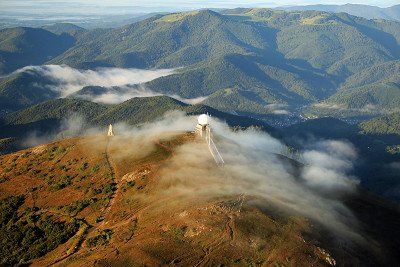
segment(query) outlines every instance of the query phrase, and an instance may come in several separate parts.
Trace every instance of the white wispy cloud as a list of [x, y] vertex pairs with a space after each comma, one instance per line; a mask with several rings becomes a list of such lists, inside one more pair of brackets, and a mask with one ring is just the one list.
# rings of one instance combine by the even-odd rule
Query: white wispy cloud
[[38, 73], [54, 81], [57, 85], [53, 86], [52, 84], [52, 89], [58, 92], [64, 97], [76, 92], [86, 86], [101, 86], [105, 87], [120, 86], [145, 83], [160, 77], [167, 76], [175, 73], [175, 69], [163, 69], [151, 70], [135, 69], [113, 68], [99, 68], [95, 70], [80, 70], [64, 65], [45, 65], [41, 66], [28, 66], [16, 71], [19, 72], [29, 72], [29, 71]]
[[172, 95], [159, 92], [155, 92], [147, 88], [144, 84], [155, 79], [176, 73], [176, 69], [144, 69], [104, 68], [100, 68], [93, 70], [83, 70], [77, 69], [64, 65], [44, 65], [42, 66], [28, 66], [16, 71], [17, 73], [24, 72], [29, 72], [38, 74], [50, 80], [52, 84], [38, 85], [46, 87], [58, 93], [62, 97], [67, 97], [78, 92], [83, 88], [87, 86], [100, 86], [105, 88], [104, 92], [94, 94], [90, 93], [86, 93], [78, 94], [77, 97], [96, 102], [111, 104], [117, 104], [134, 97], [147, 97], [161, 95], [167, 95], [189, 104], [196, 104], [206, 99], [206, 97], [200, 97], [191, 99], [183, 98], [178, 95]]

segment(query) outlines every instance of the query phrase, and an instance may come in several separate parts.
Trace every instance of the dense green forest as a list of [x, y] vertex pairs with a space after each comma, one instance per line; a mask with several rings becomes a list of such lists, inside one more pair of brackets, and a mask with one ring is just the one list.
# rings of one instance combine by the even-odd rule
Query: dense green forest
[[361, 109], [365, 107], [368, 108], [368, 105], [381, 109], [392, 110], [397, 110], [400, 106], [400, 61], [396, 60], [397, 61], [391, 61], [376, 65], [351, 76], [343, 83], [337, 93], [330, 97], [325, 102], [329, 104], [340, 104], [347, 108], [352, 108]]
[[74, 38], [70, 35], [66, 34], [57, 35], [46, 30], [37, 28], [19, 27], [17, 28], [4, 29], [0, 30], [0, 74], [8, 73], [28, 65], [37, 65], [42, 64], [52, 58], [64, 52], [69, 48], [72, 47], [75, 42]]
[[49, 216], [37, 214], [35, 208], [27, 208], [21, 212], [17, 212], [24, 202], [24, 196], [12, 196], [0, 199], [0, 236], [2, 237], [0, 241], [0, 265], [5, 266], [10, 266], [20, 263], [22, 264], [30, 260], [44, 255], [48, 252], [53, 250], [60, 244], [65, 242], [75, 234], [79, 227], [78, 221], [74, 221], [67, 223], [54, 220]]
[[[210, 96], [206, 104], [221, 110], [240, 113], [268, 113], [266, 105], [274, 103], [287, 104], [293, 108], [322, 102], [334, 106], [340, 104], [341, 108], [363, 110], [372, 106], [391, 110], [397, 108], [399, 96], [398, 65], [400, 57], [400, 22], [379, 20], [370, 20], [341, 13], [336, 14], [318, 11], [294, 11], [290, 12], [268, 9], [245, 9], [241, 8], [217, 12], [205, 10], [154, 16], [119, 28], [87, 30], [70, 24], [56, 24], [39, 29], [27, 28], [14, 28], [1, 31], [0, 55], [3, 59], [0, 73], [6, 74], [24, 65], [41, 64], [64, 64], [78, 68], [114, 67], [135, 68], [179, 68], [175, 74], [158, 78], [144, 85], [152, 91], [189, 98]], [[36, 84], [20, 72], [0, 79], [0, 97], [2, 109], [12, 111], [56, 97], [47, 84], [53, 85], [51, 81], [40, 81]], [[17, 63], [17, 58], [25, 58], [23, 63]], [[335, 114], [334, 108], [324, 112]], [[6, 59], [12, 55], [12, 62]]]
[[79, 118], [81, 124], [85, 124], [85, 128], [90, 127], [99, 127], [103, 128], [108, 126], [108, 124], [122, 122], [136, 126], [157, 120], [167, 112], [177, 110], [189, 115], [194, 115], [207, 113], [226, 122], [232, 126], [239, 126], [243, 127], [256, 126], [273, 134], [277, 132], [266, 123], [257, 119], [229, 114], [201, 104], [193, 105], [189, 105], [167, 96], [157, 96], [153, 97], [139, 97], [128, 100], [120, 104], [110, 105], [101, 104], [83, 100], [66, 98], [47, 101], [13, 113], [9, 113], [0, 120], [0, 138], [15, 137], [24, 137], [29, 131], [34, 131], [38, 134], [48, 134], [57, 133], [67, 127], [66, 119], [70, 119]]
[[400, 113], [392, 113], [394, 114], [379, 117], [363, 122], [360, 124], [363, 131], [364, 132], [370, 134], [382, 134], [380, 135], [389, 134], [396, 134], [400, 136]]

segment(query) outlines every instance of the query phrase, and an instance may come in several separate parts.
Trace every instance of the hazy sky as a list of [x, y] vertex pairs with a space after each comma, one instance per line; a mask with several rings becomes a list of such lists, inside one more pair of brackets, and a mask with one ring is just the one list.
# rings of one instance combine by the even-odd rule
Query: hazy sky
[[156, 0], [152, 1], [146, 0], [71, 0], [0, 0], [0, 11], [5, 12], [36, 12], [63, 13], [69, 12], [74, 13], [132, 13], [143, 12], [166, 11], [205, 8], [221, 8], [244, 7], [274, 7], [286, 5], [326, 4], [336, 4], [355, 3], [373, 5], [383, 7], [391, 6], [396, 4], [400, 4], [400, 0], [279, 0], [271, 1], [249, 0], [244, 1], [240, 0], [186, 0]]

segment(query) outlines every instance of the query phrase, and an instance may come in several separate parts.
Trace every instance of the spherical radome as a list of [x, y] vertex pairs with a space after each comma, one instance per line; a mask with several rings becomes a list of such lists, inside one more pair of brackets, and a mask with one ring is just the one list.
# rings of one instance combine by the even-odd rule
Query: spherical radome
[[201, 114], [198, 118], [198, 123], [201, 125], [207, 125], [208, 123], [208, 116], [205, 114]]

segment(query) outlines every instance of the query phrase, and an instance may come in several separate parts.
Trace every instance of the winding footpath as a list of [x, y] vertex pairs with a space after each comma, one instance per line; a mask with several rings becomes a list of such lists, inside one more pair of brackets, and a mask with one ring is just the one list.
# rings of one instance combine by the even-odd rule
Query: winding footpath
[[[54, 261], [46, 266], [52, 266], [60, 263], [64, 261], [70, 257], [78, 252], [86, 238], [88, 234], [88, 230], [91, 228], [97, 229], [103, 226], [106, 220], [99, 222], [94, 225], [91, 225], [84, 220], [79, 220], [83, 223], [76, 234], [72, 237], [77, 239], [62, 257]], [[115, 202], [115, 198], [118, 193], [120, 189], [119, 184], [117, 180], [115, 169], [109, 154], [109, 149], [111, 141], [109, 137], [107, 137], [106, 147], [104, 152], [106, 163], [109, 169], [113, 180], [116, 185], [116, 190], [112, 194], [110, 200], [105, 207], [99, 217], [105, 218], [108, 213], [110, 212], [111, 208]]]

